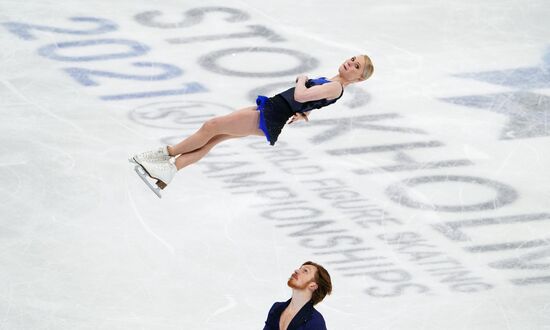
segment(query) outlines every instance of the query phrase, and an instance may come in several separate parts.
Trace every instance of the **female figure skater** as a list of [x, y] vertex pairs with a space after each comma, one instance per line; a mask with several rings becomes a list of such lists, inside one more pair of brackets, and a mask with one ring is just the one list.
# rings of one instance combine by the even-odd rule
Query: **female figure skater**
[[[344, 88], [350, 84], [366, 80], [372, 75], [374, 67], [368, 55], [358, 55], [348, 59], [339, 66], [337, 75], [328, 80], [323, 77], [315, 79], [310, 79], [302, 75], [297, 78], [295, 86], [270, 98], [259, 96], [256, 101], [257, 106], [252, 106], [235, 111], [227, 115], [212, 118], [206, 121], [198, 131], [175, 145], [161, 147], [157, 149], [137, 154], [130, 158], [130, 162], [137, 164], [135, 170], [145, 183], [161, 198], [159, 189], [164, 189], [171, 181], [178, 170], [196, 162], [206, 155], [216, 145], [225, 140], [253, 135], [265, 136], [271, 145], [275, 144], [284, 125], [301, 120], [308, 120], [308, 115], [311, 110], [320, 108], [336, 102], [343, 94]], [[147, 180], [147, 176], [158, 181], [155, 187]], [[174, 156], [175, 161], [171, 161]]]

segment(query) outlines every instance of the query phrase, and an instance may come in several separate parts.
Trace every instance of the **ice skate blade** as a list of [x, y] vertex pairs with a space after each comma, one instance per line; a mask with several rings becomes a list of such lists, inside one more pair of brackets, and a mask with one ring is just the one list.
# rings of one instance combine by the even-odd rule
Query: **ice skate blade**
[[161, 194], [160, 193], [160, 188], [155, 188], [151, 182], [149, 182], [148, 178], [150, 177], [142, 166], [138, 164], [139, 165], [136, 165], [134, 169], [135, 171], [145, 184], [156, 194], [158, 198], [162, 198]]

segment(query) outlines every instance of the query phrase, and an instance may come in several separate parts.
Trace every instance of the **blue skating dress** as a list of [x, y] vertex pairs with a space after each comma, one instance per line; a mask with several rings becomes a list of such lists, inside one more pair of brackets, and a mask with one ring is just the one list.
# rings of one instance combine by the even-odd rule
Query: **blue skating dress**
[[[260, 95], [256, 98], [257, 109], [260, 113], [260, 120], [259, 127], [264, 133], [271, 146], [275, 144], [282, 129], [290, 117], [297, 113], [301, 113], [324, 107], [334, 103], [343, 96], [343, 87], [342, 92], [338, 98], [329, 100], [325, 99], [310, 101], [302, 103], [296, 101], [294, 98], [295, 86], [270, 98]], [[308, 88], [330, 82], [324, 76], [316, 79], [309, 79], [305, 85]]]

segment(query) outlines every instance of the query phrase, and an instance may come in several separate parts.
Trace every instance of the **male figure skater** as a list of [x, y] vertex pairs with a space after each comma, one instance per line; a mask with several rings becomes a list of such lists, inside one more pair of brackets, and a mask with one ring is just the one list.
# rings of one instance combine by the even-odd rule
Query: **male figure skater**
[[299, 269], [295, 270], [286, 284], [292, 289], [292, 298], [285, 302], [275, 302], [269, 311], [264, 330], [327, 330], [323, 316], [313, 306], [323, 300], [326, 295], [331, 293], [332, 287], [330, 276], [326, 269], [320, 265], [310, 261], [306, 261]]

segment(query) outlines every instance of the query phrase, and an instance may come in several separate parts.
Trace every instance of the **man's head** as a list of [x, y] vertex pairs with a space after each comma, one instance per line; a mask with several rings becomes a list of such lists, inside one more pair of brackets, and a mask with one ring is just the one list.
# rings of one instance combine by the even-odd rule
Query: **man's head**
[[322, 301], [326, 295], [331, 293], [332, 287], [330, 276], [326, 269], [320, 265], [310, 261], [306, 261], [299, 269], [295, 270], [287, 282], [288, 286], [295, 290], [305, 290], [310, 292], [312, 296], [312, 302], [314, 305]]

